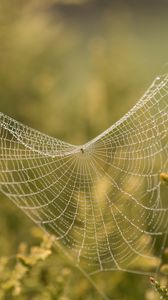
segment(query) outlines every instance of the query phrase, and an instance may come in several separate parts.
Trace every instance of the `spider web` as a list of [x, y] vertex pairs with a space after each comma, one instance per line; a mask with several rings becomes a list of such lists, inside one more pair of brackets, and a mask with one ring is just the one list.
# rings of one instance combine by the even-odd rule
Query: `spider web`
[[93, 274], [100, 271], [121, 270], [139, 273], [155, 272], [158, 267], [158, 258], [165, 247], [168, 224], [168, 208], [164, 188], [161, 188], [160, 173], [168, 171], [168, 74], [157, 77], [144, 95], [130, 111], [114, 125], [98, 136], [84, 145], [74, 146], [41, 133], [22, 124], [0, 112], [0, 190], [20, 208], [37, 224], [48, 232], [54, 234], [56, 238], [68, 251], [76, 264], [88, 274]]

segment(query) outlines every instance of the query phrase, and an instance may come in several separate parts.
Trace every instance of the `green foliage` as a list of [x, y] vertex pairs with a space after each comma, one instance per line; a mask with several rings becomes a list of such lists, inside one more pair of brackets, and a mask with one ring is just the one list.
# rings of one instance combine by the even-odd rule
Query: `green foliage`
[[10, 262], [10, 258], [6, 257], [1, 257], [0, 262], [0, 299], [6, 299], [6, 295], [15, 296], [19, 296], [23, 293], [24, 287], [24, 283], [31, 275], [33, 269], [38, 268], [39, 263], [44, 261], [51, 255], [54, 238], [51, 236], [42, 235], [42, 241], [39, 246], [31, 247], [29, 251], [24, 243], [20, 245], [18, 254], [17, 254], [15, 259], [15, 263], [11, 265]]
[[[44, 234], [39, 228], [33, 228], [31, 232], [32, 239], [36, 245], [29, 246], [23, 242], [19, 245], [17, 253], [15, 256], [4, 256], [0, 258], [0, 300], [30, 300], [71, 300], [73, 299], [90, 300], [94, 299], [101, 300], [101, 296], [96, 291], [86, 278], [75, 268], [70, 263], [68, 259], [62, 253], [57, 251], [55, 247], [55, 237]], [[136, 287], [137, 299], [141, 299], [158, 300], [157, 296], [152, 294], [152, 290], [148, 289], [145, 297], [145, 292], [141, 286], [146, 282], [147, 285], [147, 278], [138, 282], [136, 275], [134, 275], [123, 273], [119, 273], [111, 276], [105, 273], [103, 277], [95, 277], [96, 284], [103, 288], [102, 282], [106, 281], [106, 294], [113, 299], [117, 292], [119, 300], [126, 291], [125, 299], [133, 299], [135, 292], [132, 286]], [[153, 280], [152, 283], [155, 288], [164, 298], [168, 290], [160, 287], [159, 283]]]
[[168, 183], [168, 174], [166, 173], [161, 173], [160, 176], [161, 181], [165, 184], [167, 185]]
[[[9, 115], [39, 130], [73, 143], [80, 144], [95, 136], [113, 123], [127, 111], [143, 93], [147, 86], [156, 75], [167, 59], [168, 46], [167, 39], [167, 15], [164, 11], [152, 10], [144, 5], [140, 11], [126, 5], [111, 10], [101, 4], [107, 1], [98, 1], [102, 6], [82, 7], [74, 4], [79, 2], [83, 3], [86, 1], [64, 1], [44, 0], [18, 1], [0, 0], [0, 110]], [[30, 233], [31, 223], [8, 199], [1, 196], [0, 211], [0, 300], [86, 300], [101, 299], [87, 280], [53, 245], [53, 240], [40, 233]], [[159, 299], [149, 285], [147, 277], [119, 272], [97, 274], [94, 278], [97, 285], [103, 289], [109, 297], [117, 296], [125, 300], [154, 300]], [[53, 5], [57, 3], [69, 3], [73, 2], [74, 6], [60, 6], [57, 10]], [[167, 273], [167, 265], [166, 260], [161, 269]], [[148, 263], [143, 259], [140, 263], [144, 266]], [[167, 180], [164, 175], [163, 182]]]
[[10, 257], [4, 256], [0, 258], [0, 300], [13, 300], [15, 299], [20, 300], [58, 300], [85, 299], [90, 300], [95, 298], [97, 299], [101, 299], [95, 290], [90, 284], [86, 278], [75, 269], [69, 262], [65, 256], [56, 251], [55, 244], [55, 237], [44, 234], [39, 228], [33, 228], [32, 233], [32, 238], [37, 245], [28, 247], [25, 243], [20, 243], [17, 255]]
[[152, 285], [158, 293], [160, 297], [160, 299], [167, 300], [168, 300], [168, 289], [164, 287], [161, 287], [159, 282], [157, 281], [152, 277], [150, 279]]

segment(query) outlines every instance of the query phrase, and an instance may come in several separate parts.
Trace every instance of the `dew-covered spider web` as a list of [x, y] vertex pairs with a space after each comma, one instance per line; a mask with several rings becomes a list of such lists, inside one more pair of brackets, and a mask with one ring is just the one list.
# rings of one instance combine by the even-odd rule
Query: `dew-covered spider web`
[[144, 95], [130, 111], [116, 123], [104, 132], [84, 145], [76, 146], [64, 142], [41, 133], [22, 124], [0, 112], [0, 190], [20, 208], [37, 224], [48, 232], [54, 234], [56, 238], [72, 257], [75, 263], [89, 275], [100, 271], [123, 270], [138, 273], [154, 272], [158, 267], [158, 260], [166, 244], [168, 225], [168, 197], [166, 200], [166, 187], [162, 186], [159, 174], [168, 172], [168, 74], [157, 77]]

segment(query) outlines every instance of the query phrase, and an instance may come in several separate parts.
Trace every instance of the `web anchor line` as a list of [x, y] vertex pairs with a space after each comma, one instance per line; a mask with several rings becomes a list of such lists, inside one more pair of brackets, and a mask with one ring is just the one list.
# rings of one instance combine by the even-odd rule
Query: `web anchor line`
[[[168, 178], [168, 74], [163, 74], [156, 78], [143, 96], [128, 113], [124, 115], [121, 119], [99, 135], [83, 145], [73, 145], [49, 136], [31, 128], [5, 115], [0, 112], [0, 191], [10, 199], [37, 224], [50, 234], [54, 234], [57, 242], [65, 248], [75, 264], [92, 281], [91, 275], [104, 271], [120, 270], [140, 274], [152, 274], [158, 272], [161, 262], [161, 256], [167, 244], [168, 218], [167, 186]], [[149, 266], [148, 271], [145, 265]]]

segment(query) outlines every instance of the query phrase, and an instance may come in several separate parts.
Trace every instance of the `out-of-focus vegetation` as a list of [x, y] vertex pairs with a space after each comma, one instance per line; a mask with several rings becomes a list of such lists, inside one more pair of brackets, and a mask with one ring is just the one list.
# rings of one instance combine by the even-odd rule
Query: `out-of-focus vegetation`
[[151, 276], [151, 283], [160, 296], [160, 299], [167, 300], [168, 298], [168, 292], [167, 288], [163, 287], [160, 286], [159, 282], [158, 282], [153, 278]]
[[95, 290], [81, 274], [75, 274], [75, 268], [70, 265], [68, 261], [56, 252], [54, 245], [54, 237], [46, 235], [36, 228], [33, 228], [32, 235], [36, 240], [37, 246], [32, 246], [29, 250], [25, 243], [21, 243], [16, 256], [10, 257], [3, 256], [0, 260], [0, 299], [16, 299], [20, 300], [25, 299], [40, 299], [44, 300], [57, 299], [63, 300], [72, 299], [99, 299]]
[[[0, 111], [5, 113], [41, 131], [72, 143], [79, 144], [84, 143], [108, 127], [126, 112], [142, 94], [167, 61], [168, 46], [167, 33], [168, 24], [167, 13], [168, 7], [165, 1], [128, 1], [115, 1], [56, 1], [52, 0], [32, 1], [16, 1], [0, 0]], [[56, 250], [49, 256], [52, 245], [45, 239], [40, 247], [39, 242], [39, 237], [31, 232], [32, 223], [7, 199], [1, 195], [0, 208], [0, 249], [1, 261], [0, 266], [1, 286], [0, 299], [21, 299], [26, 300], [57, 299], [61, 300], [98, 299], [96, 291], [77, 269]], [[95, 277], [97, 285], [103, 289], [107, 295], [112, 297], [118, 295], [121, 299], [134, 300], [155, 300], [159, 298], [150, 285], [149, 278], [144, 276], [115, 272]], [[32, 251], [38, 250], [38, 254], [32, 264]], [[25, 249], [24, 242], [31, 248], [30, 252]], [[19, 253], [16, 261], [15, 253]], [[32, 248], [37, 244], [39, 248]]]

